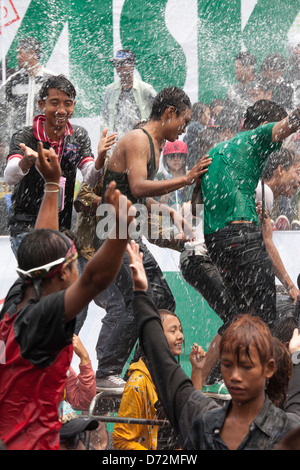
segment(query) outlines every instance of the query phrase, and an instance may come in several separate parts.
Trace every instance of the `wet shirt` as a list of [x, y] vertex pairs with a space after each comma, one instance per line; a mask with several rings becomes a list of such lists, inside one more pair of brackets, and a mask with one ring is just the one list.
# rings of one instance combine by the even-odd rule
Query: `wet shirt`
[[[10, 146], [8, 161], [14, 158], [22, 158], [19, 144], [23, 143], [37, 152], [38, 144], [41, 140], [45, 149], [53, 148], [58, 156], [62, 171], [62, 176], [66, 178], [64, 205], [64, 209], [59, 212], [59, 217], [60, 227], [70, 228], [71, 225], [74, 191], [77, 169], [82, 169], [84, 165], [89, 164], [94, 161], [89, 138], [86, 130], [80, 126], [72, 126], [69, 122], [66, 127], [65, 136], [58, 142], [51, 142], [48, 137], [44, 129], [44, 124], [45, 120], [44, 116], [40, 115], [34, 119], [33, 127], [26, 127], [21, 131], [17, 132], [13, 137]], [[44, 193], [44, 180], [33, 164], [27, 174], [14, 186], [9, 213], [9, 224], [12, 237], [19, 233], [26, 232], [34, 225]]]
[[18, 279], [7, 294], [0, 316], [0, 342], [5, 345], [5, 357], [0, 362], [0, 437], [9, 450], [54, 450], [59, 448], [59, 433], [60, 425], [58, 413], [58, 406], [63, 393], [73, 352], [72, 342], [75, 320], [65, 323], [64, 312], [64, 297], [65, 291], [54, 293], [37, 300], [29, 300], [21, 310], [17, 311], [17, 306], [23, 297], [24, 282]]
[[260, 177], [266, 164], [269, 155], [280, 147], [281, 143], [272, 143], [272, 130], [275, 123], [268, 123], [253, 130], [239, 133], [231, 140], [215, 146], [209, 153], [212, 158], [212, 163], [202, 181], [202, 187], [204, 207], [204, 234], [214, 233], [233, 221], [241, 220], [250, 221], [258, 224], [258, 218], [255, 205], [255, 191]]

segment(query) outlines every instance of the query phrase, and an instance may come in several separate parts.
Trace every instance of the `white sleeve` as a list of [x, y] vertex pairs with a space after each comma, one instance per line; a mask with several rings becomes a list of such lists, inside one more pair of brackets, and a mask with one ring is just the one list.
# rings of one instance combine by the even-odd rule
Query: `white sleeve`
[[8, 185], [12, 185], [16, 184], [27, 174], [29, 170], [25, 173], [22, 170], [19, 165], [19, 163], [22, 157], [21, 155], [16, 155], [10, 157], [6, 165], [4, 172], [4, 177], [5, 181]]
[[[264, 189], [265, 203], [265, 207], [269, 214], [270, 214], [274, 203], [274, 198], [273, 193], [270, 187], [265, 183], [264, 184]], [[256, 196], [255, 198], [256, 202], [262, 202], [262, 185], [260, 180], [256, 189]]]
[[94, 160], [91, 160], [87, 159], [88, 161], [81, 166], [79, 168], [82, 174], [84, 182], [91, 187], [95, 187], [100, 181], [103, 175], [104, 167], [104, 166], [99, 170], [96, 169]]

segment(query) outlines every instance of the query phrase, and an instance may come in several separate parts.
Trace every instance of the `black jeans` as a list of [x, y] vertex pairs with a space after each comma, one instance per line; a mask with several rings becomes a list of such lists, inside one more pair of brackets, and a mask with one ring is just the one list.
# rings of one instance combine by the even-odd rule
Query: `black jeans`
[[[96, 377], [99, 378], [109, 375], [120, 375], [130, 354], [133, 349], [138, 337], [136, 322], [132, 309], [133, 293], [133, 286], [130, 268], [130, 261], [128, 253], [126, 251], [121, 268], [114, 282], [114, 295], [109, 295], [101, 306], [105, 309], [107, 313], [102, 321], [103, 325], [100, 331], [96, 349], [98, 362], [98, 368], [96, 372]], [[169, 287], [159, 266], [149, 250], [143, 243], [139, 243], [140, 251], [143, 252], [143, 264], [147, 275], [149, 286], [149, 291], [158, 309], [167, 309], [174, 312], [176, 307], [175, 299]]]
[[205, 239], [208, 251], [212, 261], [218, 268], [222, 276], [225, 285], [234, 301], [236, 306], [240, 313], [249, 313], [260, 316], [270, 327], [276, 316], [276, 298], [275, 277], [272, 263], [265, 246], [262, 234], [258, 226], [254, 224], [240, 223], [235, 224], [230, 224], [213, 234], [205, 235]]
[[219, 328], [218, 333], [222, 334], [238, 313], [236, 306], [224, 284], [223, 280], [216, 266], [212, 263], [209, 257], [204, 255], [192, 254], [186, 257], [185, 258], [182, 253], [180, 263], [180, 268], [182, 275], [186, 282], [196, 289], [203, 297], [223, 322], [223, 325]]

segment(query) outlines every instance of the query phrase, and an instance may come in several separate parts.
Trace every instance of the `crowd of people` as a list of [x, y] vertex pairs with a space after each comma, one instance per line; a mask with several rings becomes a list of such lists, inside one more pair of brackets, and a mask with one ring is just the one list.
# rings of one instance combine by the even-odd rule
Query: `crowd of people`
[[[0, 357], [0, 439], [7, 450], [109, 449], [146, 450], [166, 449], [211, 450], [255, 449], [260, 450], [300, 448], [295, 433], [300, 433], [300, 333], [298, 329], [300, 297], [300, 277], [296, 282], [288, 272], [273, 241], [273, 230], [300, 229], [300, 111], [297, 85], [300, 74], [300, 44], [287, 60], [278, 54], [267, 56], [258, 70], [256, 57], [246, 51], [237, 55], [234, 66], [236, 80], [224, 98], [207, 103], [193, 103], [185, 92], [174, 85], [157, 90], [135, 77], [136, 55], [130, 50], [120, 50], [110, 60], [120, 78], [107, 87], [99, 113], [101, 126], [97, 155], [93, 155], [88, 129], [70, 123], [76, 106], [76, 89], [67, 77], [49, 72], [40, 65], [40, 45], [34, 38], [26, 38], [18, 46], [19, 67], [0, 88], [2, 119], [0, 133], [5, 182], [13, 190], [6, 219], [12, 250], [16, 258], [18, 277], [6, 295], [0, 317], [0, 342], [4, 345], [5, 357]], [[179, 358], [185, 341], [175, 297], [146, 241], [181, 252], [179, 269], [185, 281], [200, 294], [223, 322], [205, 353], [196, 337], [190, 354], [191, 378], [182, 369]], [[86, 412], [95, 396], [100, 392], [120, 394], [119, 421], [109, 437], [105, 426]], [[79, 334], [92, 302], [106, 311], [95, 348], [98, 364], [95, 372]], [[80, 359], [78, 376], [71, 367], [74, 352]], [[75, 193], [77, 170], [83, 175], [79, 191]], [[158, 424], [162, 416], [168, 423], [161, 435]], [[197, 328], [202, 326], [201, 312], [197, 313]], [[145, 424], [134, 424], [134, 418], [145, 420]], [[124, 374], [125, 365], [131, 357], [131, 364]]]

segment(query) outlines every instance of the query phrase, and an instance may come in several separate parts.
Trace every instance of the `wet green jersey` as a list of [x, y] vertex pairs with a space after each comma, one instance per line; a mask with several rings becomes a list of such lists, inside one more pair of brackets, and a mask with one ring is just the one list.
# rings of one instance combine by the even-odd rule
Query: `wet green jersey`
[[253, 130], [238, 133], [233, 139], [221, 143], [211, 149], [209, 155], [212, 159], [212, 163], [202, 180], [202, 188], [204, 207], [204, 234], [214, 233], [233, 221], [242, 220], [258, 223], [255, 202], [255, 192], [257, 185], [270, 154], [279, 148], [281, 143], [272, 143], [272, 130], [275, 123], [267, 123]]

